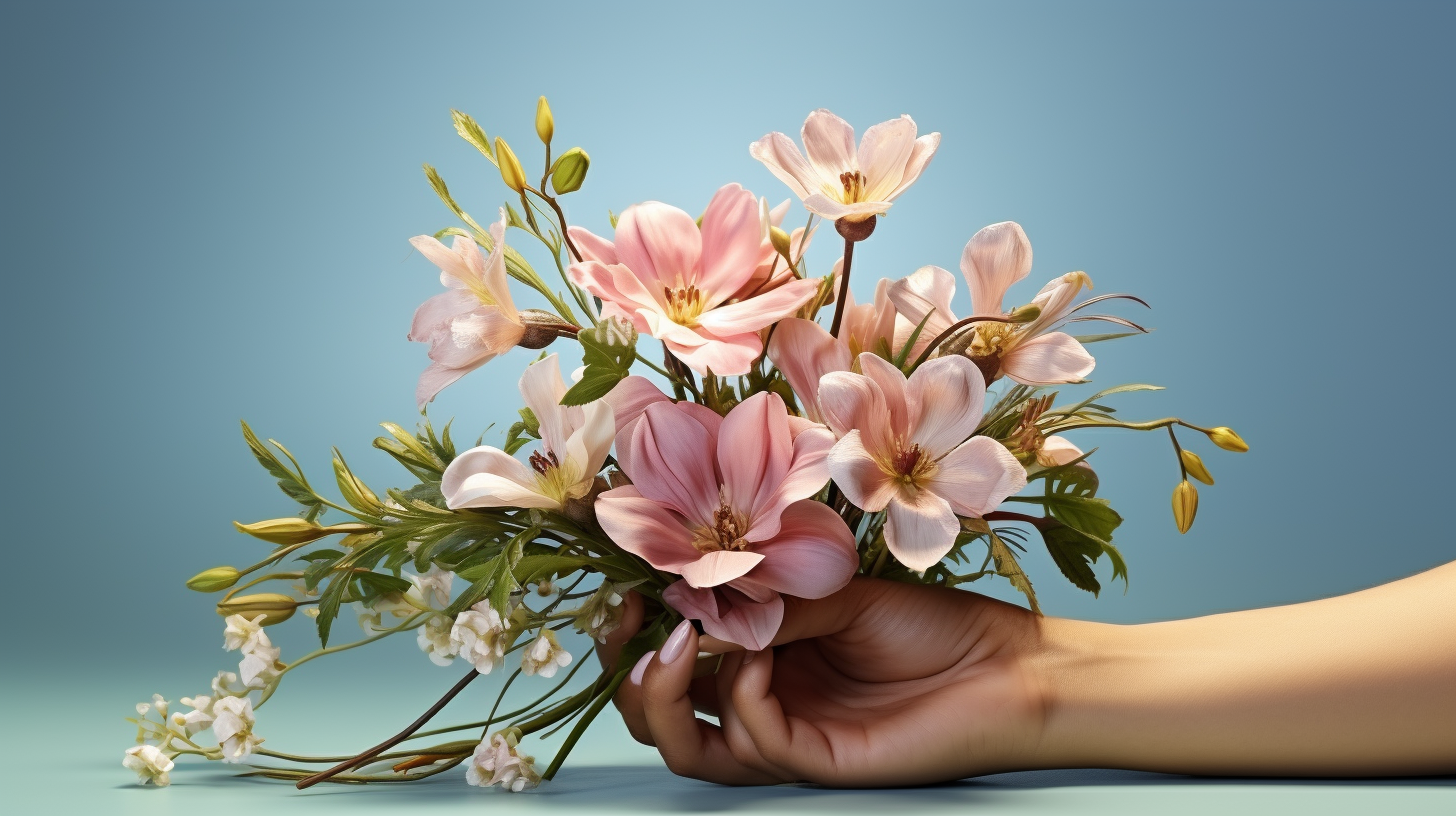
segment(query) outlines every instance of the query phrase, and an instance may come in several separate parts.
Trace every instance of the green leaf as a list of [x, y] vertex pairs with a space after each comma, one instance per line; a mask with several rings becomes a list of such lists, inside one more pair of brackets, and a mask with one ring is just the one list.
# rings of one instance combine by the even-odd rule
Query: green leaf
[[311, 516], [320, 513], [323, 507], [322, 503], [308, 484], [292, 455], [282, 445], [271, 439], [267, 441], [284, 454], [294, 465], [293, 469], [286, 465], [258, 439], [245, 421], [241, 425], [245, 440], [255, 458], [276, 481], [280, 489], [289, 497], [312, 511]]
[[581, 330], [576, 337], [582, 345], [585, 369], [582, 379], [568, 390], [561, 400], [562, 406], [582, 405], [600, 398], [609, 392], [623, 379], [630, 374], [631, 365], [636, 360], [635, 343], [635, 332], [629, 332], [629, 336], [624, 336], [622, 329], [609, 320], [604, 320], [595, 327]]
[[521, 585], [548, 579], [555, 576], [568, 574], [594, 563], [594, 559], [589, 557], [563, 554], [552, 554], [548, 555], [531, 555], [521, 558], [517, 563], [514, 570], [515, 579]]
[[1045, 544], [1054, 561], [1065, 577], [1079, 588], [1098, 596], [1101, 586], [1091, 566], [1103, 552], [1102, 544], [1073, 528], [1059, 523], [1042, 527], [1041, 532]]
[[601, 398], [610, 392], [620, 381], [626, 377], [627, 373], [616, 369], [599, 366], [588, 366], [585, 371], [581, 380], [572, 386], [563, 396], [560, 404], [564, 406], [574, 406], [587, 404]]
[[1147, 332], [1140, 332], [1135, 331], [1129, 332], [1106, 333], [1085, 335], [1074, 335], [1073, 339], [1084, 345], [1087, 344], [1145, 334]]
[[[427, 163], [423, 167], [428, 180], [432, 188], [440, 199], [451, 211], [458, 218], [469, 226], [477, 235], [469, 236], [478, 243], [482, 242], [480, 237], [488, 233], [467, 213], [456, 203], [446, 184], [434, 167]], [[483, 246], [488, 251], [492, 248], [488, 246]]]
[[350, 581], [346, 574], [340, 574], [333, 577], [321, 595], [318, 607], [319, 613], [316, 621], [321, 646], [327, 647], [332, 623], [339, 613], [343, 598]]
[[987, 534], [988, 548], [995, 565], [996, 573], [1007, 578], [1013, 587], [1027, 597], [1031, 611], [1039, 615], [1042, 614], [1031, 583], [1028, 577], [1017, 560], [1011, 548], [1004, 543], [997, 534], [993, 531]]
[[474, 146], [493, 164], [498, 165], [491, 143], [486, 133], [472, 117], [460, 111], [451, 109], [452, 120], [457, 134]]

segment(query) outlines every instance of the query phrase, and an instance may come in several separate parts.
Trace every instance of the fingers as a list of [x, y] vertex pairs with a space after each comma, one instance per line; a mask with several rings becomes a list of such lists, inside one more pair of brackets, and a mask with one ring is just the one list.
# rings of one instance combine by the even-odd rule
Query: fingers
[[727, 655], [720, 666], [716, 676], [718, 697], [721, 702], [718, 713], [721, 730], [730, 752], [737, 761], [746, 766], [773, 776], [782, 781], [794, 781], [796, 777], [764, 759], [738, 715], [732, 700], [734, 686], [739, 669], [745, 660], [751, 660], [757, 655], [753, 651]]
[[[783, 620], [770, 645], [775, 646], [803, 639], [836, 634], [855, 622], [856, 613], [865, 608], [869, 595], [877, 590], [878, 582], [856, 578], [839, 591], [821, 599], [809, 600], [783, 595], [785, 607]], [[718, 654], [745, 650], [741, 645], [709, 636], [703, 636], [699, 648], [704, 652]]]
[[679, 775], [729, 785], [774, 784], [782, 779], [739, 762], [730, 749], [720, 729], [696, 718], [689, 692], [698, 646], [698, 636], [689, 622], [684, 621], [674, 631], [660, 649], [634, 670], [623, 687], [636, 687], [650, 738], [671, 771]]
[[774, 658], [773, 649], [755, 653], [748, 653], [738, 666], [731, 687], [723, 697], [723, 708], [732, 710], [736, 723], [751, 741], [754, 749], [767, 765], [781, 770], [788, 778], [818, 782], [835, 782], [842, 775], [836, 766], [833, 748], [823, 733], [805, 720], [786, 716], [780, 702], [771, 689]]
[[624, 644], [637, 634], [642, 625], [644, 608], [641, 596], [635, 592], [627, 592], [623, 597], [623, 613], [618, 628], [609, 633], [604, 640], [598, 644], [597, 655], [603, 668], [612, 669]]

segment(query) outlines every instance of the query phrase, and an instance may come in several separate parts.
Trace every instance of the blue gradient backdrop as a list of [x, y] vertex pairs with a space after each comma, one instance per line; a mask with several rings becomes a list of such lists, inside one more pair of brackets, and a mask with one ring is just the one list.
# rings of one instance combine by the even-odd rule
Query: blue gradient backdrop
[[[1372, 586], [1449, 560], [1451, 335], [1455, 71], [1451, 4], [921, 3], [538, 4], [426, 3], [6, 3], [0, 15], [4, 380], [6, 606], [7, 776], [48, 783], [11, 789], [104, 813], [157, 808], [160, 800], [134, 794], [116, 761], [131, 736], [121, 719], [139, 698], [196, 693], [228, 663], [208, 600], [181, 585], [201, 567], [252, 562], [263, 549], [228, 524], [291, 512], [240, 442], [238, 418], [289, 445], [320, 483], [335, 444], [371, 484], [388, 485], [404, 474], [369, 445], [383, 419], [409, 424], [424, 348], [403, 339], [414, 306], [439, 288], [432, 268], [405, 241], [455, 222], [424, 182], [420, 162], [436, 164], [467, 209], [485, 221], [505, 196], [494, 169], [452, 132], [448, 108], [461, 108], [532, 156], [535, 96], [550, 97], [560, 146], [583, 145], [595, 161], [585, 188], [567, 200], [574, 222], [605, 231], [607, 210], [654, 197], [696, 212], [720, 184], [735, 180], [777, 201], [789, 194], [745, 150], [768, 130], [796, 131], [807, 111], [823, 105], [863, 127], [905, 112], [945, 137], [933, 165], [857, 255], [857, 293], [928, 263], [955, 269], [963, 243], [980, 226], [1009, 218], [1023, 223], [1037, 251], [1033, 278], [1012, 293], [1024, 300], [1053, 275], [1084, 268], [1102, 291], [1134, 291], [1152, 303], [1153, 336], [1098, 346], [1097, 384], [1154, 381], [1168, 390], [1119, 400], [1127, 415], [1234, 425], [1254, 448], [1240, 457], [1190, 439], [1215, 473], [1193, 532], [1177, 536], [1167, 503], [1177, 473], [1164, 436], [1101, 432], [1081, 436], [1126, 523], [1117, 534], [1133, 579], [1094, 598], [1071, 588], [1035, 549], [1025, 561], [1049, 613], [1129, 623], [1305, 600]], [[349, 752], [395, 729], [454, 679], [401, 640], [312, 665], [263, 712], [259, 729], [281, 750]], [[465, 438], [513, 417], [521, 351], [449, 388], [433, 409]], [[166, 794], [181, 803], [297, 802], [284, 787], [242, 783], [199, 788], [192, 769]], [[577, 765], [654, 762], [612, 723], [604, 723]], [[835, 797], [804, 800], [729, 799], [727, 804], [846, 809], [878, 800]], [[703, 789], [676, 782], [678, 794], [631, 807], [712, 809]], [[335, 797], [312, 798], [386, 807], [412, 801], [402, 792]], [[278, 636], [288, 655], [308, 648], [304, 618]], [[454, 779], [436, 801], [481, 805]], [[1346, 793], [1311, 787], [1291, 794], [1350, 805]], [[1012, 808], [1046, 789], [980, 803]], [[1270, 797], [1273, 791], [1223, 787], [1219, 795]], [[599, 804], [587, 789], [557, 809]], [[966, 804], [942, 791], [920, 805]]]

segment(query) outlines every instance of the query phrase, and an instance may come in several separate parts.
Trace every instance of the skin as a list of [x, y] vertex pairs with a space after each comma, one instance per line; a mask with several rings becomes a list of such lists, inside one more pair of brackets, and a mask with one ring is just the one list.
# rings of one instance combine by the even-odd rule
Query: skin
[[[666, 664], [658, 653], [647, 656], [640, 683], [624, 682], [614, 700], [635, 739], [656, 747], [674, 773], [722, 784], [747, 785], [805, 781], [842, 788], [925, 784], [1002, 771], [1075, 767], [1103, 767], [1191, 774], [1274, 776], [1374, 776], [1456, 773], [1456, 562], [1400, 581], [1329, 600], [1161, 623], [1124, 626], [1043, 617], [973, 593], [858, 578], [837, 594], [813, 602], [788, 598], [785, 620], [772, 648], [754, 654], [686, 629], [681, 656]], [[600, 652], [606, 666], [642, 623], [642, 601], [630, 596], [622, 625]], [[724, 655], [717, 673], [698, 677], [718, 658], [696, 659], [700, 651]], [[720, 726], [695, 717], [695, 710], [717, 716]]]

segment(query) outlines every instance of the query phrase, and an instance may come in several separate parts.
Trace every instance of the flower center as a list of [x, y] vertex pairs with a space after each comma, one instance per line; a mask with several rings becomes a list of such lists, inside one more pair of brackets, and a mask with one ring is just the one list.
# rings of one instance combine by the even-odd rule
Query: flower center
[[748, 530], [747, 521], [734, 512], [735, 511], [724, 502], [715, 513], [712, 527], [703, 527], [696, 531], [692, 543], [697, 550], [704, 553], [725, 550], [745, 550], [749, 543], [742, 538]]
[[564, 502], [568, 497], [569, 488], [568, 479], [569, 474], [561, 467], [557, 455], [553, 452], [536, 451], [530, 456], [528, 462], [537, 474], [537, 485], [541, 494], [552, 498], [559, 503]]
[[664, 287], [663, 291], [667, 316], [676, 323], [689, 328], [696, 327], [698, 318], [704, 310], [704, 294], [694, 285], [676, 288]]
[[974, 325], [972, 338], [967, 352], [973, 357], [987, 357], [998, 356], [1005, 351], [1016, 332], [1016, 327], [1010, 324], [998, 322], [979, 322]]
[[881, 469], [900, 484], [907, 487], [919, 487], [937, 469], [934, 460], [917, 444], [912, 444], [907, 447], [898, 447], [888, 460], [880, 463]]
[[843, 188], [842, 203], [855, 203], [863, 200], [867, 180], [861, 172], [857, 170], [852, 172], [847, 171], [840, 174], [839, 179]]

